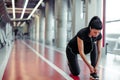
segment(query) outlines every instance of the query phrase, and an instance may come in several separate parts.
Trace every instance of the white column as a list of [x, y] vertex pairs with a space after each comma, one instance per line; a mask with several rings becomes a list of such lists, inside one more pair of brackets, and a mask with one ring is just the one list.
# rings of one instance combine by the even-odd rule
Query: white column
[[35, 28], [36, 24], [35, 17], [33, 19], [33, 23], [32, 26], [33, 24], [32, 28], [34, 30], [32, 30], [33, 32], [32, 35], [33, 33], [32, 38], [34, 40], [36, 40], [36, 34], [35, 36], [36, 32], [36, 29]]
[[89, 1], [87, 0], [85, 0], [85, 26], [88, 26], [88, 13], [89, 15], [88, 10], [88, 5]]
[[67, 4], [67, 0], [56, 0], [56, 3], [55, 4], [57, 8], [56, 19], [56, 28], [57, 26], [56, 31], [56, 46], [59, 48], [65, 48], [66, 47], [67, 37], [67, 9], [68, 11]]
[[101, 0], [90, 0], [92, 1], [88, 1], [88, 14], [87, 12], [88, 18], [88, 22], [87, 22], [88, 24], [90, 20], [93, 16], [97, 16], [101, 17], [101, 10], [102, 12], [101, 8], [102, 10], [101, 4]]
[[35, 25], [36, 23], [35, 28], [36, 33], [35, 36], [35, 40], [38, 41], [39, 41], [39, 32], [40, 24], [39, 26], [40, 22], [39, 24], [40, 20], [39, 22], [39, 17], [36, 13], [35, 18]]
[[44, 10], [42, 10], [44, 9], [40, 10], [40, 33], [39, 31], [40, 36], [40, 40], [38, 40], [42, 43], [44, 43], [45, 39], [45, 23]]
[[48, 0], [50, 1], [46, 2], [46, 7], [45, 11], [46, 19], [45, 34], [45, 44], [50, 45], [52, 44], [53, 36], [54, 20], [53, 17], [53, 0]]
[[34, 40], [35, 32], [35, 27], [34, 29], [35, 26], [34, 19], [35, 18], [31, 19], [30, 26], [30, 39], [33, 40]]
[[72, 13], [72, 36], [76, 36], [75, 35], [84, 25], [84, 20], [82, 16], [81, 17], [83, 9], [83, 4], [81, 0], [73, 0]]
[[103, 15], [103, 13], [102, 15], [103, 11], [102, 0], [98, 0], [97, 2], [97, 6], [96, 10], [97, 8], [96, 12], [97, 10], [97, 14], [101, 19]]

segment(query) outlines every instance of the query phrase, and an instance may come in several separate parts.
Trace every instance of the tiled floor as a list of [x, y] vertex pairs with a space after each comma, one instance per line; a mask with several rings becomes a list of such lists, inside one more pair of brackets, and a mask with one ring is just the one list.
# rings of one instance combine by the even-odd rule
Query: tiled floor
[[[52, 47], [47, 46], [30, 41], [25, 41], [16, 40], [13, 47], [12, 52], [9, 59], [7, 66], [4, 73], [3, 78], [2, 80], [90, 80], [89, 75], [89, 71], [87, 67], [79, 57], [79, 62], [81, 70], [81, 72], [79, 76], [73, 76], [71, 75], [67, 65], [67, 61], [66, 59], [65, 52], [63, 51], [59, 51]], [[120, 80], [120, 71], [119, 73], [120, 65], [120, 61], [119, 56], [115, 56], [111, 54], [107, 54], [107, 56], [102, 57], [102, 59], [101, 63], [99, 67], [99, 71], [98, 71], [100, 78], [99, 80]], [[87, 59], [89, 56], [90, 55], [87, 55]]]
[[8, 47], [7, 43], [5, 47], [4, 45], [4, 47], [0, 49], [0, 80], [2, 80], [2, 76], [3, 76], [6, 65], [7, 65], [8, 59], [10, 55], [12, 49], [12, 45], [10, 43]]

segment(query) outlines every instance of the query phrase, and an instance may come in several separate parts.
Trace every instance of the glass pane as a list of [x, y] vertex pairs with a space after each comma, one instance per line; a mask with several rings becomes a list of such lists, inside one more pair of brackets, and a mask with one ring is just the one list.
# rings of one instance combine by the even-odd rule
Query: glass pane
[[106, 41], [108, 44], [108, 49], [107, 47], [108, 52], [110, 52], [114, 50], [115, 48], [120, 49], [120, 41], [119, 43], [120, 39], [119, 41], [120, 37], [120, 9], [119, 11], [120, 3], [119, 5], [120, 1], [120, 0], [106, 0]]

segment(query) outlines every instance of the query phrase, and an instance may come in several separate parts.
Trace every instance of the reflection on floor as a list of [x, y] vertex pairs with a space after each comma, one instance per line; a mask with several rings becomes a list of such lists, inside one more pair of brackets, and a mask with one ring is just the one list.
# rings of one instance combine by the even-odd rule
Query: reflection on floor
[[[85, 64], [81, 59], [79, 59], [80, 69], [81, 67], [81, 72], [79, 76], [73, 76], [70, 72], [67, 65], [67, 61], [66, 59], [65, 52], [64, 51], [60, 51], [52, 47], [43, 45], [35, 42], [30, 41], [26, 41], [16, 40], [13, 47], [12, 52], [9, 59], [8, 63], [3, 76], [2, 80], [90, 80], [89, 75], [89, 70], [87, 66]], [[119, 62], [120, 62], [119, 56], [115, 55], [117, 56], [111, 54], [107, 54], [107, 56], [102, 57], [102, 59], [101, 63], [99, 67], [98, 73], [100, 77], [100, 79], [98, 80], [120, 80], [120, 71], [119, 73], [120, 66]], [[89, 55], [86, 56], [89, 57]]]

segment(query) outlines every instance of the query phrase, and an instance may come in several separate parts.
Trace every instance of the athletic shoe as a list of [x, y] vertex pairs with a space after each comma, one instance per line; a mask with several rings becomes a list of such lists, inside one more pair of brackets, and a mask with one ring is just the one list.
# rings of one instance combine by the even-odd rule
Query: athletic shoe
[[99, 79], [99, 76], [95, 73], [91, 73], [90, 76], [90, 78], [97, 80]]

